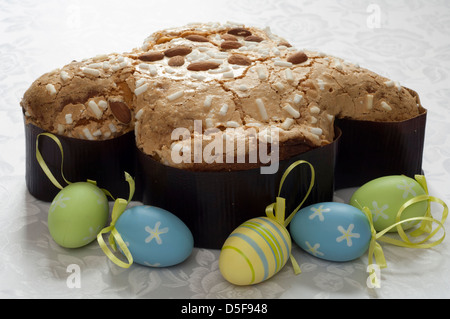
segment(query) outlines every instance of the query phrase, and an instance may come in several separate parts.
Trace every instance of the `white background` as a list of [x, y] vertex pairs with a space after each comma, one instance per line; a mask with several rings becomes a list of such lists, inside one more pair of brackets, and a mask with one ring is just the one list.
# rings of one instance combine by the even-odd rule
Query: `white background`
[[[304, 273], [294, 277], [290, 263], [276, 276], [263, 284], [249, 287], [235, 287], [223, 280], [218, 269], [219, 250], [196, 249], [186, 263], [166, 269], [156, 269], [135, 265], [126, 270], [113, 265], [103, 254], [96, 242], [82, 249], [66, 250], [56, 245], [49, 236], [46, 221], [49, 204], [38, 201], [28, 194], [25, 184], [25, 147], [22, 114], [19, 104], [25, 90], [40, 75], [70, 62], [103, 53], [124, 52], [141, 45], [144, 39], [154, 31], [198, 21], [232, 21], [260, 27], [270, 26], [273, 32], [283, 36], [298, 48], [315, 49], [341, 57], [389, 77], [418, 92], [424, 106], [429, 110], [423, 168], [426, 174], [431, 194], [450, 203], [450, 80], [450, 0], [376, 0], [372, 1], [352, 0], [303, 0], [279, 1], [275, 0], [179, 1], [88, 1], [80, 0], [68, 1], [0, 0], [0, 298], [295, 298], [450, 298], [450, 247], [449, 238], [434, 249], [416, 250], [383, 245], [389, 268], [382, 270], [381, 289], [369, 289], [366, 284], [367, 255], [349, 263], [335, 263], [319, 260], [294, 247], [293, 252]], [[73, 264], [80, 266], [81, 288], [67, 287], [67, 267]], [[336, 201], [346, 201], [351, 194], [351, 189], [336, 192]], [[441, 209], [436, 207], [435, 211], [438, 218]]]

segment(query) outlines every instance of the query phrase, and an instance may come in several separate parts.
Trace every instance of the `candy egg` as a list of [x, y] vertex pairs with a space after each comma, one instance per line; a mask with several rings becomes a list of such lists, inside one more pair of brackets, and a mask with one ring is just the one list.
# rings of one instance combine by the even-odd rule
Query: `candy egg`
[[363, 255], [367, 250], [369, 246], [371, 237], [371, 229], [369, 221], [365, 214], [360, 210], [352, 206], [346, 204], [334, 202], [325, 202], [312, 205], [304, 208], [298, 211], [290, 223], [290, 232], [295, 243], [308, 253], [325, 260], [342, 262], [356, 259]]
[[291, 238], [286, 228], [277, 222], [266, 217], [258, 217], [250, 220], [242, 224], [232, 232], [225, 242], [220, 253], [219, 264], [220, 271], [226, 280], [236, 285], [249, 285], [259, 283], [271, 277], [279, 271], [286, 263], [290, 255], [291, 249]]
[[194, 243], [193, 236], [190, 230], [177, 216], [161, 208], [150, 206], [135, 206], [124, 211], [117, 221], [115, 227], [126, 244], [135, 262], [142, 265], [157, 267], [168, 267], [180, 263], [189, 257], [192, 252]]
[[97, 235], [107, 222], [109, 209], [107, 198], [100, 188], [91, 183], [85, 182], [77, 182], [69, 185], [62, 189], [56, 196], [50, 206], [48, 217], [48, 227], [51, 235], [55, 242], [64, 247], [69, 248], [76, 248], [84, 246], [95, 240]]
[[[371, 181], [365, 184], [354, 193], [349, 203], [358, 208], [367, 207], [372, 213], [374, 226], [375, 230], [380, 231], [396, 223], [396, 218], [399, 210], [404, 203], [417, 196], [426, 194], [425, 190], [421, 187], [419, 183], [415, 180], [406, 176], [386, 176]], [[426, 213], [428, 205], [427, 201], [421, 201], [410, 206], [405, 209], [402, 214], [400, 220], [416, 217], [423, 217]], [[408, 223], [404, 223], [400, 226], [405, 230], [409, 229], [419, 222], [419, 221]], [[390, 232], [398, 231], [395, 226]]]

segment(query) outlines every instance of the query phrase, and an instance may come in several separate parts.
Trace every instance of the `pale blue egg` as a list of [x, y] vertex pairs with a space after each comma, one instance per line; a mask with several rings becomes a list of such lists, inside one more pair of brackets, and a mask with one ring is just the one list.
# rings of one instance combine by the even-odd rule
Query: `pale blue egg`
[[361, 257], [368, 249], [371, 237], [371, 230], [369, 221], [365, 214], [360, 210], [350, 205], [334, 202], [322, 202], [306, 207], [298, 211], [290, 223], [290, 231], [294, 242], [307, 252], [319, 258], [331, 261], [349, 261]]
[[166, 267], [175, 265], [180, 263], [189, 257], [192, 252], [194, 243], [193, 236], [188, 227], [175, 215], [161, 208], [150, 206], [136, 206], [126, 210], [119, 218], [115, 226], [133, 257], [134, 262], [143, 265], [155, 267]]

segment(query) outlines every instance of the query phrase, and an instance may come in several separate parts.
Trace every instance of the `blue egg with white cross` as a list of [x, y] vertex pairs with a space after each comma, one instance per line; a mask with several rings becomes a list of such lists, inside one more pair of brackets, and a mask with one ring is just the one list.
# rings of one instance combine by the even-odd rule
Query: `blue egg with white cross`
[[173, 214], [161, 208], [144, 205], [130, 208], [121, 214], [115, 225], [116, 230], [118, 231], [129, 250], [135, 262], [142, 265], [153, 267], [169, 267], [181, 263], [191, 255], [194, 244], [193, 235], [183, 221]]
[[303, 208], [297, 212], [290, 224], [290, 231], [293, 241], [305, 251], [314, 256], [325, 260], [341, 262], [350, 261], [359, 258], [368, 250], [371, 238], [371, 229], [369, 221], [365, 214], [357, 208], [347, 204], [335, 202], [322, 202]]

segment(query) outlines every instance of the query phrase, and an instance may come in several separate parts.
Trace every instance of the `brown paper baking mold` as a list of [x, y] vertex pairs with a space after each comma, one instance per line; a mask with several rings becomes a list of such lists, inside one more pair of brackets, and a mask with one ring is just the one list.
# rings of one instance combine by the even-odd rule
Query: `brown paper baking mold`
[[423, 174], [422, 167], [427, 111], [421, 107], [421, 114], [414, 118], [400, 122], [380, 122], [360, 121], [344, 119], [337, 119], [336, 124], [342, 131], [342, 138], [340, 139], [336, 163], [335, 180], [337, 189], [357, 187], [379, 177], [393, 175], [405, 175], [413, 178], [417, 174]]
[[[134, 133], [132, 132], [120, 137], [105, 141], [94, 141], [82, 140], [56, 135], [62, 144], [64, 154], [63, 173], [67, 180], [71, 182], [79, 182], [89, 180], [96, 181], [98, 186], [106, 189], [115, 197], [127, 198], [129, 193], [128, 185], [124, 180], [124, 170], [133, 176], [136, 168], [135, 144]], [[52, 183], [41, 168], [36, 158], [36, 140], [39, 134], [45, 131], [31, 124], [25, 124], [26, 153], [26, 170], [25, 177], [28, 190], [37, 199], [49, 202], [56, 196], [59, 191]], [[61, 153], [55, 142], [49, 138], [41, 136], [39, 140], [39, 148], [44, 160], [55, 177], [64, 188], [66, 184], [61, 175]], [[140, 200], [141, 191], [137, 190], [134, 199]]]
[[[388, 175], [404, 174], [412, 177], [416, 174], [422, 174], [422, 161], [426, 120], [426, 110], [422, 108], [419, 116], [403, 122], [387, 123], [347, 120], [336, 120], [337, 138], [333, 143], [301, 154], [280, 162], [278, 172], [272, 175], [262, 175], [259, 168], [242, 171], [220, 172], [199, 172], [182, 170], [163, 165], [136, 149], [134, 132], [108, 141], [86, 141], [59, 136], [64, 150], [64, 174], [69, 181], [96, 180], [99, 186], [107, 189], [116, 197], [128, 198], [128, 185], [124, 181], [122, 172], [126, 171], [136, 178], [136, 189], [134, 200], [167, 209], [183, 220], [193, 233], [196, 247], [219, 248], [231, 232], [243, 222], [251, 218], [264, 215], [266, 206], [275, 201], [281, 177], [287, 167], [299, 159], [307, 160], [314, 165], [316, 173], [316, 183], [305, 205], [333, 200], [334, 190], [349, 187], [357, 187], [375, 178]], [[44, 131], [28, 123], [25, 127], [26, 143], [26, 181], [29, 192], [38, 199], [51, 202], [59, 190], [49, 181], [36, 160], [36, 137]], [[298, 205], [309, 185], [310, 174], [305, 166], [295, 170], [285, 182], [282, 196], [287, 198], [287, 213]], [[40, 151], [55, 177], [60, 177], [61, 154], [55, 143], [43, 137], [40, 141]]]
[[[281, 178], [286, 169], [294, 162], [298, 160], [306, 160], [314, 166], [315, 172], [315, 185], [310, 195], [304, 205], [332, 200], [334, 191], [334, 171], [335, 157], [340, 133], [337, 129], [338, 136], [334, 142], [326, 146], [312, 150], [280, 162], [278, 170], [275, 174], [261, 174], [260, 168], [238, 171], [212, 172], [187, 171], [163, 165], [142, 152], [138, 152], [139, 166], [138, 174], [143, 192], [142, 200], [144, 204], [157, 206], [172, 212], [185, 222], [192, 232], [194, 237], [194, 242], [197, 247], [220, 249], [226, 239], [235, 228], [249, 219], [265, 215], [265, 207], [274, 202], [277, 195]], [[281, 196], [287, 199], [286, 208], [287, 215], [303, 200], [310, 184], [311, 174], [307, 165], [297, 167], [289, 176], [284, 183]]]

